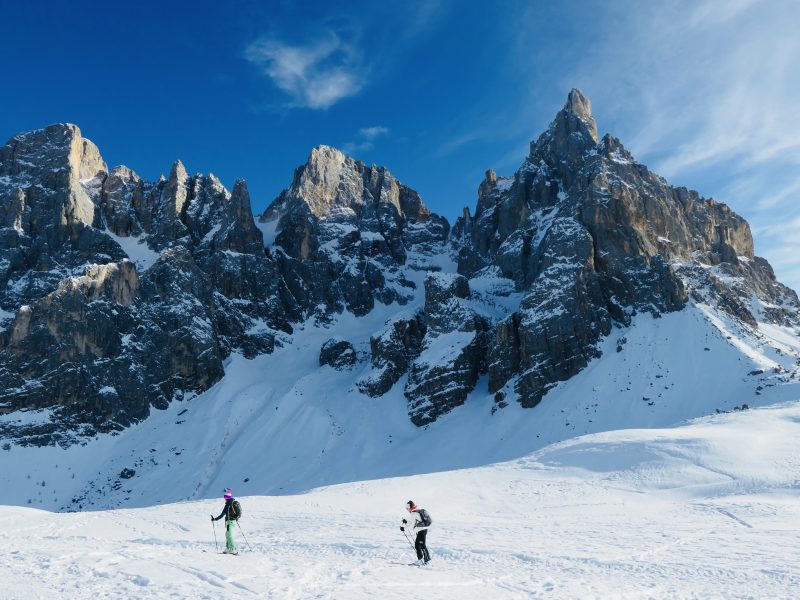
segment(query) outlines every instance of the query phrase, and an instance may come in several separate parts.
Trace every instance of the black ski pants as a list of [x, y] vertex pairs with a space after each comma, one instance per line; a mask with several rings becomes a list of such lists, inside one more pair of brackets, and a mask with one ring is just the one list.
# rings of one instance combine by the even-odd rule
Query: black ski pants
[[423, 529], [417, 532], [415, 543], [415, 548], [417, 555], [417, 559], [423, 559], [427, 563], [430, 559], [430, 555], [426, 543], [427, 529]]

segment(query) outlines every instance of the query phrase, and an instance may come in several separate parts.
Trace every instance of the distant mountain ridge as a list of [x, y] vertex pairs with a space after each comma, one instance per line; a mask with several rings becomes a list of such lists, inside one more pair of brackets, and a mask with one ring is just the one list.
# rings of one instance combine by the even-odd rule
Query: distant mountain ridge
[[[324, 145], [315, 148], [287, 187], [256, 220], [244, 180], [229, 193], [214, 175], [191, 174], [176, 160], [167, 177], [148, 183], [127, 167], [108, 168], [96, 147], [74, 125], [60, 124], [15, 136], [0, 149], [0, 379], [0, 437], [22, 444], [71, 444], [99, 432], [118, 431], [147, 418], [151, 410], [203, 393], [226, 376], [226, 362], [233, 353], [252, 358], [293, 343], [296, 330], [308, 322], [323, 326], [344, 311], [363, 318], [380, 305], [397, 305], [397, 314], [372, 333], [368, 353], [356, 352], [345, 338], [326, 345], [330, 364], [363, 370], [355, 386], [365, 396], [379, 398], [402, 385], [408, 417], [417, 426], [426, 426], [463, 404], [482, 385], [494, 396], [497, 411], [512, 402], [534, 408], [558, 382], [569, 380], [601, 356], [601, 342], [642, 312], [657, 316], [700, 304], [735, 324], [739, 332], [800, 361], [800, 346], [777, 344], [761, 335], [759, 323], [777, 327], [791, 340], [800, 340], [800, 303], [795, 292], [778, 283], [767, 261], [755, 255], [749, 225], [724, 205], [668, 183], [635, 160], [615, 137], [598, 135], [589, 100], [575, 89], [512, 178], [498, 177], [491, 169], [479, 187], [475, 213], [466, 210], [453, 226], [426, 208], [418, 194], [382, 167], [368, 166]], [[14, 419], [33, 410], [46, 411], [43, 420]], [[798, 368], [781, 367], [784, 380], [797, 378]]]

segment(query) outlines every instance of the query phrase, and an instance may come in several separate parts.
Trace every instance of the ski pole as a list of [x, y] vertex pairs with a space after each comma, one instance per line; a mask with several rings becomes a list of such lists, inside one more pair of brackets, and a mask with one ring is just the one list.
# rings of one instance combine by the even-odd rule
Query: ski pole
[[239, 527], [241, 534], [247, 545], [249, 550], [252, 551], [252, 549], [241, 527], [237, 519], [237, 521], [236, 522]]
[[215, 527], [215, 523], [212, 516], [212, 528], [214, 533], [215, 549], [216, 552], [220, 552], [218, 550], [218, 546], [217, 541]]
[[403, 529], [403, 534], [404, 536], [407, 540], [410, 545], [415, 551], [416, 553], [416, 548], [409, 538], [408, 537], [404, 530]]

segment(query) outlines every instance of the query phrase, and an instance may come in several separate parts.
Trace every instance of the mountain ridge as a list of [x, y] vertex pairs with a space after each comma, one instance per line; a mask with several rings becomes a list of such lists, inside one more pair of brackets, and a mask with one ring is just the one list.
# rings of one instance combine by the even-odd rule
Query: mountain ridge
[[532, 409], [560, 382], [569, 380], [600, 356], [599, 343], [643, 311], [657, 317], [699, 302], [740, 323], [746, 335], [758, 337], [759, 322], [781, 327], [797, 336], [799, 304], [795, 293], [779, 284], [767, 262], [755, 256], [748, 224], [725, 205], [671, 185], [642, 165], [610, 134], [599, 139], [589, 100], [575, 88], [548, 128], [530, 145], [530, 152], [513, 177], [499, 177], [490, 169], [479, 188], [474, 218], [467, 209], [454, 225], [427, 209], [417, 193], [397, 180], [385, 167], [368, 166], [328, 146], [316, 146], [289, 185], [256, 220], [243, 179], [229, 192], [214, 175], [190, 174], [179, 160], [157, 182], [146, 182], [125, 166], [109, 170], [98, 151], [73, 125], [56, 125], [15, 136], [0, 151], [2, 308], [8, 316], [0, 336], [1, 413], [51, 410], [51, 421], [33, 426], [0, 422], [0, 435], [23, 443], [70, 444], [99, 432], [120, 431], [175, 401], [200, 395], [225, 377], [225, 363], [233, 353], [252, 358], [292, 343], [295, 330], [307, 323], [332, 324], [343, 310], [362, 318], [381, 306], [408, 307], [372, 333], [369, 350], [356, 354], [356, 367], [370, 363], [355, 385], [366, 396], [377, 398], [402, 385], [409, 420], [424, 427], [464, 404], [483, 379], [499, 410], [513, 401]]

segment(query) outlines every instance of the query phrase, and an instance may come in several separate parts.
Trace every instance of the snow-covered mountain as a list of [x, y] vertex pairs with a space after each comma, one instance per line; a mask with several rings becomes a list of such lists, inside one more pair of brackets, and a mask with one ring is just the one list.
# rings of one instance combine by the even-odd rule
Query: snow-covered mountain
[[242, 180], [229, 193], [213, 175], [190, 175], [179, 161], [157, 182], [145, 182], [126, 166], [109, 170], [96, 147], [71, 124], [16, 135], [0, 151], [0, 383], [0, 484], [0, 501], [56, 509], [141, 505], [206, 497], [235, 482], [245, 494], [294, 493], [324, 484], [476, 466], [513, 458], [576, 435], [629, 427], [664, 427], [699, 415], [800, 398], [800, 306], [796, 293], [777, 282], [767, 262], [755, 255], [748, 224], [723, 204], [671, 185], [639, 163], [611, 135], [599, 138], [588, 100], [575, 89], [512, 178], [486, 172], [474, 214], [467, 210], [452, 228], [384, 167], [369, 167], [327, 146], [315, 148], [288, 186], [257, 220]]

